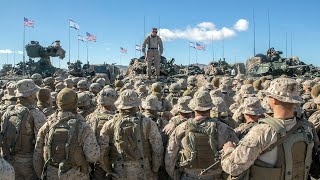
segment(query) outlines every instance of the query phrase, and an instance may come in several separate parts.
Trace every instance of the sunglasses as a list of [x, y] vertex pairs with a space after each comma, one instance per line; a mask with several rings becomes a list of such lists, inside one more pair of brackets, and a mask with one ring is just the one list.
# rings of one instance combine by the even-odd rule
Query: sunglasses
[[157, 33], [157, 31], [152, 31], [153, 33]]

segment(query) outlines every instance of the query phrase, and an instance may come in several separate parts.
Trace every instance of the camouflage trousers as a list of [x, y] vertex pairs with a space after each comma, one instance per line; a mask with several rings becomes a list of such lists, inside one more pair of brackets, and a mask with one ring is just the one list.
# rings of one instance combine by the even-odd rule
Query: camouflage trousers
[[151, 167], [149, 163], [147, 165], [146, 162], [144, 168], [142, 168], [140, 164], [135, 162], [125, 162], [123, 163], [117, 163], [113, 164], [113, 170], [115, 173], [117, 177], [114, 177], [113, 175], [112, 179], [127, 180], [155, 180], [157, 179], [157, 175], [153, 173], [150, 167]]
[[47, 170], [45, 173], [46, 175], [46, 179], [49, 180], [58, 180], [56, 179], [65, 180], [88, 180], [90, 179], [89, 174], [82, 173], [80, 170], [80, 168], [75, 169], [75, 168], [70, 169], [70, 170], [65, 173], [63, 173], [59, 179], [58, 174], [58, 168], [48, 165]]
[[13, 161], [10, 161], [10, 163], [13, 167], [15, 172], [15, 179], [18, 180], [33, 180], [37, 179], [36, 173], [35, 173], [33, 165], [33, 158], [31, 157], [32, 158], [26, 157], [28, 158], [22, 157], [15, 157]]
[[156, 49], [149, 49], [147, 52], [145, 62], [146, 60], [147, 68], [147, 76], [151, 76], [152, 75], [151, 72], [151, 68], [153, 57], [154, 59], [154, 64], [156, 75], [157, 76], [161, 75], [160, 74], [160, 54], [158, 50]]
[[1, 157], [0, 158], [0, 179], [3, 180], [14, 180], [15, 178], [15, 172], [13, 167], [6, 161]]

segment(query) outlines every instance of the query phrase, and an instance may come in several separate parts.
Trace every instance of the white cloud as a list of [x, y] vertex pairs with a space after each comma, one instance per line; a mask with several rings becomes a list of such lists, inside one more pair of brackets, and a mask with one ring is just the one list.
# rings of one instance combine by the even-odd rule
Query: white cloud
[[17, 51], [14, 53], [19, 54], [23, 54], [23, 51]]
[[21, 51], [14, 51], [9, 49], [3, 49], [5, 50], [0, 50], [0, 54], [13, 54], [15, 52], [15, 54], [23, 54], [23, 52]]
[[248, 29], [249, 23], [247, 20], [243, 19], [239, 19], [236, 23], [232, 28], [224, 27], [220, 29], [216, 28], [215, 24], [211, 22], [202, 22], [198, 24], [194, 27], [190, 27], [190, 26], [185, 29], [172, 29], [172, 30], [164, 28], [165, 29], [160, 29], [161, 33], [161, 38], [165, 41], [171, 41], [179, 39], [183, 39], [191, 41], [204, 42], [208, 42], [214, 40], [214, 41], [229, 38], [231, 38], [237, 35], [237, 31], [245, 31]]
[[0, 50], [0, 54], [12, 54], [14, 52], [12, 50], [8, 49], [3, 49], [5, 50]]
[[238, 31], [246, 31], [247, 30], [249, 26], [249, 22], [247, 20], [243, 19], [239, 19], [236, 23], [233, 28]]

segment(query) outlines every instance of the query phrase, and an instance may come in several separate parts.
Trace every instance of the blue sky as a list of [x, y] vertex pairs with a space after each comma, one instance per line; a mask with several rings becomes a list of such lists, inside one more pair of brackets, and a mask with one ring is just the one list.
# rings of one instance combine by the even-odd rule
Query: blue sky
[[[240, 19], [246, 19], [249, 23], [248, 29], [244, 31], [236, 31], [232, 37], [226, 37], [224, 41], [225, 57], [228, 62], [244, 62], [253, 55], [253, 9], [255, 9], [256, 35], [256, 53], [265, 53], [268, 47], [268, 26], [267, 13], [269, 8], [271, 27], [271, 46], [283, 51], [285, 57], [286, 41], [286, 33], [288, 37], [288, 56], [290, 56], [290, 38], [292, 33], [293, 47], [293, 56], [299, 56], [302, 61], [320, 66], [319, 54], [320, 50], [320, 1], [316, 0], [301, 1], [291, 0], [278, 1], [274, 0], [228, 0], [220, 1], [208, 0], [186, 1], [175, 0], [149, 1], [141, 0], [131, 1], [127, 0], [121, 1], [112, 0], [72, 1], [59, 0], [51, 1], [30, 0], [26, 1], [8, 0], [0, 0], [0, 18], [1, 22], [0, 35], [0, 50], [7, 49], [21, 51], [23, 44], [23, 16], [35, 21], [35, 28], [26, 28], [26, 42], [33, 40], [39, 41], [41, 45], [47, 46], [57, 39], [61, 41], [62, 46], [68, 52], [68, 19], [72, 19], [80, 25], [80, 34], [84, 36], [87, 31], [97, 36], [97, 42], [89, 43], [89, 63], [120, 63], [126, 66], [135, 55], [135, 43], [141, 43], [144, 37], [144, 15], [146, 20], [145, 29], [148, 34], [152, 27], [158, 27], [160, 18], [160, 27], [172, 31], [176, 30], [183, 31], [189, 28], [196, 28], [198, 24], [205, 22], [213, 23], [217, 31], [224, 27], [234, 29], [234, 24]], [[164, 41], [164, 55], [168, 58], [175, 58], [177, 63], [187, 64], [189, 58], [188, 37]], [[198, 52], [198, 63], [207, 64], [212, 58], [212, 49], [214, 49], [215, 59], [222, 58], [222, 40], [215, 40], [212, 47], [212, 42], [199, 42], [206, 45], [207, 50]], [[71, 62], [77, 58], [77, 34], [76, 30], [71, 30]], [[80, 43], [80, 59], [86, 63], [86, 48], [85, 43]], [[6, 54], [0, 54], [0, 65], [6, 62]], [[66, 67], [66, 63], [70, 57], [68, 53], [61, 63], [62, 67]], [[120, 54], [120, 46], [128, 49], [128, 54]], [[195, 62], [195, 51], [191, 50], [191, 62]], [[51, 62], [58, 67], [58, 60], [54, 57]], [[9, 54], [9, 63], [13, 63], [13, 54]], [[16, 54], [16, 61], [22, 60], [22, 55]], [[136, 56], [141, 55], [136, 51]]]

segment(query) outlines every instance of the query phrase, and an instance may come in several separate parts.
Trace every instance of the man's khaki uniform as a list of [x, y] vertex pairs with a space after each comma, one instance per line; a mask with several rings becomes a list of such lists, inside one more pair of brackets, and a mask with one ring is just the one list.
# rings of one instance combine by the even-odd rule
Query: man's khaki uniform
[[[153, 57], [154, 59], [154, 63], [156, 74], [156, 76], [160, 76], [160, 64], [161, 56], [163, 53], [163, 44], [161, 39], [158, 35], [154, 37], [150, 35], [145, 38], [145, 39], [142, 46], [142, 52], [147, 54], [145, 58], [147, 65], [147, 76], [151, 77], [151, 68]], [[147, 44], [148, 46], [148, 48], [147, 53], [145, 51]]]

